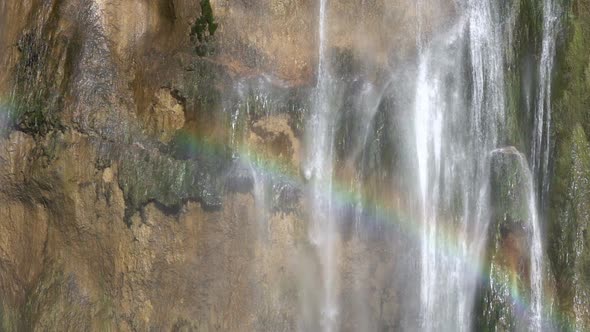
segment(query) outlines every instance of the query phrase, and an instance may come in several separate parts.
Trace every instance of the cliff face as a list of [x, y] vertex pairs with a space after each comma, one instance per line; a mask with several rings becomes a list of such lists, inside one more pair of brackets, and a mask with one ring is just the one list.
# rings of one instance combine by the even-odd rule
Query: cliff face
[[[317, 1], [211, 1], [219, 28], [207, 45], [209, 54], [199, 57], [190, 34], [193, 22], [202, 14], [198, 0], [25, 0], [0, 3], [0, 285], [0, 330], [294, 330], [301, 327], [316, 331], [319, 326], [296, 326], [299, 321], [317, 322], [316, 309], [303, 307], [319, 294], [298, 292], [313, 289], [314, 279], [320, 272], [307, 236], [307, 206], [301, 191], [304, 146], [302, 134], [316, 77], [318, 49]], [[590, 327], [590, 279], [590, 195], [590, 119], [588, 111], [590, 91], [590, 2], [577, 0], [564, 4], [567, 12], [556, 70], [553, 137], [555, 156], [550, 209], [545, 232], [560, 314], [582, 327]], [[366, 84], [384, 89], [391, 83], [385, 76], [398, 73], [403, 88], [403, 68], [416, 54], [416, 7], [414, 1], [344, 1], [329, 1], [328, 48], [334, 69], [346, 84], [341, 109], [359, 107], [346, 98]], [[346, 231], [338, 243], [343, 312], [358, 312], [369, 321], [350, 315], [341, 317], [343, 330], [399, 329], [415, 304], [417, 289], [407, 289], [405, 282], [416, 278], [416, 271], [397, 268], [397, 259], [415, 259], [406, 247], [410, 240], [370, 234], [371, 247]], [[402, 170], [380, 171], [380, 163], [405, 168], [397, 149], [365, 164], [368, 198], [392, 203], [396, 209], [408, 203], [387, 183], [406, 191]], [[406, 122], [391, 121], [383, 108], [396, 108], [399, 100], [386, 100], [374, 110], [386, 129], [378, 131], [367, 155], [377, 155], [403, 141]], [[497, 252], [508, 252], [500, 265], [519, 265], [523, 235], [518, 230], [501, 236], [498, 228]], [[236, 165], [235, 154], [242, 151], [275, 176], [273, 188], [255, 188], [252, 171]], [[356, 138], [337, 146], [337, 175], [350, 176], [362, 147]], [[426, 35], [448, 25], [454, 14], [449, 0], [423, 14], [430, 18], [421, 28]], [[526, 128], [526, 120], [515, 116], [512, 145], [526, 149], [520, 128]], [[266, 191], [268, 216], [261, 217], [261, 207], [254, 199]], [[519, 32], [522, 40], [532, 40], [537, 28], [527, 26]], [[351, 117], [351, 126], [339, 128], [339, 135], [348, 135], [359, 127]], [[362, 308], [353, 300], [358, 293], [364, 295]], [[403, 110], [395, 110], [396, 117], [409, 117]], [[352, 228], [353, 222], [346, 221], [343, 228]]]
[[[0, 124], [0, 330], [245, 330], [294, 329], [301, 302], [295, 289], [301, 281], [299, 270], [313, 271], [315, 263], [296, 258], [309, 252], [298, 189], [284, 185], [278, 193], [281, 209], [273, 209], [263, 233], [250, 177], [232, 169], [232, 153], [245, 149], [272, 160], [296, 181], [300, 181], [301, 130], [309, 87], [313, 86], [317, 53], [315, 3], [306, 1], [240, 2], [212, 1], [219, 26], [207, 57], [198, 56], [189, 31], [201, 11], [198, 1], [177, 0], [89, 1], [65, 0], [45, 1], [7, 1], [0, 5]], [[381, 239], [373, 249], [352, 243], [347, 245], [342, 270], [374, 267], [375, 273], [366, 277], [374, 319], [381, 326], [393, 326], [397, 318], [383, 315], [383, 309], [396, 313], [392, 292], [381, 291], [390, 287], [391, 264], [376, 264], [392, 256], [392, 248]], [[380, 67], [388, 66], [380, 56], [366, 53], [356, 40], [381, 45], [384, 53], [393, 43], [380, 43], [404, 26], [392, 25], [392, 31], [379, 31], [380, 21], [360, 19], [374, 16], [389, 6], [377, 1], [371, 8], [345, 22], [332, 22], [335, 46]], [[260, 84], [273, 93], [274, 104], [269, 105], [255, 96]], [[332, 10], [352, 12], [363, 7], [357, 2], [338, 2]], [[244, 108], [244, 118], [234, 123], [227, 109]], [[397, 47], [412, 47], [400, 36]], [[400, 2], [399, 8], [412, 8], [411, 2]], [[360, 256], [373, 258], [352, 265]], [[273, 115], [261, 116], [272, 107]], [[349, 37], [349, 31], [363, 31]]]

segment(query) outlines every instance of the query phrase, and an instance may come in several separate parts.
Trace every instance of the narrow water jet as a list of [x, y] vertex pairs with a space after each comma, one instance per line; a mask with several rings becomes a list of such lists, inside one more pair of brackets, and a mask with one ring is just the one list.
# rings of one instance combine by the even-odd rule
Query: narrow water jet
[[310, 216], [309, 239], [314, 248], [319, 259], [321, 274], [321, 288], [322, 298], [320, 308], [320, 324], [322, 331], [329, 332], [336, 330], [338, 311], [335, 247], [338, 235], [335, 223], [332, 207], [333, 154], [334, 126], [334, 118], [331, 103], [330, 89], [332, 83], [327, 58], [326, 24], [327, 16], [327, 0], [320, 0], [319, 7], [318, 50], [317, 81], [313, 97], [314, 98], [311, 115], [308, 125], [308, 135], [306, 139], [309, 153], [304, 175], [309, 181]]
[[552, 96], [551, 92], [552, 86], [553, 68], [555, 60], [556, 46], [556, 40], [559, 27], [559, 17], [560, 13], [558, 1], [554, 0], [543, 0], [543, 7], [542, 41], [538, 73], [538, 88], [534, 118], [534, 124], [531, 161], [533, 174], [538, 177], [539, 187], [540, 206], [546, 206], [549, 184], [550, 167], [549, 163], [551, 155], [551, 108]]

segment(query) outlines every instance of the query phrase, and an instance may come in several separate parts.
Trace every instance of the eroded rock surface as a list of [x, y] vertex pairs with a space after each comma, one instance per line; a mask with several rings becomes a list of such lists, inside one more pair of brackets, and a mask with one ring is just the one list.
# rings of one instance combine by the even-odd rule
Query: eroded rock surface
[[[3, 2], [0, 6], [0, 259], [0, 331], [162, 330], [231, 331], [296, 330], [301, 322], [310, 322], [309, 330], [317, 330], [319, 308], [306, 307], [320, 296], [315, 287], [320, 271], [307, 235], [305, 189], [302, 133], [316, 80], [318, 50], [317, 1], [211, 1], [219, 25], [208, 56], [200, 57], [190, 36], [191, 25], [201, 13], [198, 0], [29, 0]], [[371, 137], [367, 156], [380, 156], [361, 166], [356, 164], [363, 151], [364, 129], [352, 115], [359, 107], [346, 97], [365, 89], [371, 101], [392, 85], [404, 86], [402, 96], [412, 89], [390, 78], [410, 64], [416, 52], [416, 2], [412, 0], [382, 1], [329, 1], [327, 58], [342, 83], [342, 105], [336, 105], [350, 125], [339, 128], [338, 136], [357, 136], [349, 141], [339, 140], [337, 176], [345, 179], [366, 175], [365, 197], [395, 211], [411, 209], [407, 196], [412, 182], [399, 176], [412, 166], [401, 161], [409, 124], [388, 118], [388, 108], [401, 120], [411, 117], [394, 97], [372, 106], [382, 127]], [[588, 184], [588, 122], [582, 112], [588, 104], [588, 0], [577, 0], [570, 10], [575, 22], [562, 59], [565, 73], [558, 97], [556, 192], [548, 229], [554, 271], [568, 272], [556, 281], [559, 310], [582, 326], [589, 326], [588, 298]], [[415, 261], [402, 226], [397, 220], [375, 221], [374, 230], [359, 235], [352, 231], [355, 222], [345, 219], [336, 243], [337, 267], [343, 276], [337, 291], [342, 302], [341, 325], [342, 330], [397, 330], [418, 320], [409, 310], [417, 307], [418, 290], [407, 287], [417, 271], [397, 269], [398, 260]], [[517, 275], [501, 275], [506, 285], [527, 279], [527, 229], [522, 224], [521, 193], [499, 198], [510, 209], [493, 225], [490, 262]], [[454, 14], [452, 1], [442, 1], [424, 10], [424, 36], [450, 25]], [[262, 210], [253, 187], [253, 173], [261, 170], [272, 175], [264, 177], [270, 208]], [[247, 152], [249, 165], [239, 164], [239, 152]], [[380, 234], [386, 227], [399, 236], [390, 239]], [[341, 185], [344, 200], [351, 184]], [[522, 186], [517, 177], [509, 185]], [[386, 163], [394, 172], [382, 171]], [[246, 185], [235, 185], [236, 177]]]

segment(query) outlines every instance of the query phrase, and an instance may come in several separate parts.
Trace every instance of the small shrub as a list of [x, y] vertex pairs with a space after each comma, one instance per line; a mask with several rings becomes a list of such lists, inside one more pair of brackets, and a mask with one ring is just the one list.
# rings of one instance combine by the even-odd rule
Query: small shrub
[[196, 20], [191, 29], [191, 36], [195, 41], [197, 45], [195, 50], [199, 56], [205, 56], [211, 53], [211, 49], [210, 44], [218, 27], [218, 23], [215, 22], [212, 7], [209, 0], [200, 0], [201, 16]]

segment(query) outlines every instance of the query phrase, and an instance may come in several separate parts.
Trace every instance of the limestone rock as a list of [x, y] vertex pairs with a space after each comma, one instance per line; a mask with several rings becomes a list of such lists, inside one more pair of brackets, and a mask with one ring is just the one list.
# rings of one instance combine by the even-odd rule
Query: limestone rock
[[150, 108], [146, 115], [146, 125], [150, 133], [158, 138], [161, 142], [168, 143], [172, 139], [177, 130], [181, 129], [185, 123], [184, 105], [175, 97], [170, 89], [162, 88], [156, 92], [155, 101]]

